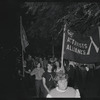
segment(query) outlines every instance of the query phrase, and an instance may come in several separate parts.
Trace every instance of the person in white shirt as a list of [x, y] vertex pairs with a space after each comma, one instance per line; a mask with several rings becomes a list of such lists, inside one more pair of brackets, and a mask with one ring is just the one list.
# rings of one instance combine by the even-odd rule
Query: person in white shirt
[[55, 78], [55, 80], [57, 84], [56, 88], [53, 89], [48, 93], [47, 98], [80, 98], [80, 94], [78, 89], [74, 89], [74, 88], [68, 86], [68, 75], [63, 73], [59, 73], [61, 74], [57, 74]]

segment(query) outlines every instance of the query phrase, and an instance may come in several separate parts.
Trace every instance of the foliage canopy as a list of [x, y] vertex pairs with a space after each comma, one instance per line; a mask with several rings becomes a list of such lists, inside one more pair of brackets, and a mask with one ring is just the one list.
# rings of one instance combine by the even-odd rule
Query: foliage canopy
[[23, 19], [25, 27], [27, 34], [29, 37], [30, 38], [38, 37], [39, 38], [50, 39], [50, 44], [60, 45], [61, 47], [62, 36], [63, 35], [59, 33], [63, 33], [63, 27], [65, 23], [67, 23], [67, 27], [70, 27], [76, 31], [81, 34], [85, 34], [85, 30], [86, 31], [95, 25], [99, 25], [100, 23], [100, 3], [94, 2], [60, 2], [25, 2], [22, 6], [21, 4], [22, 9], [22, 13], [24, 17]]

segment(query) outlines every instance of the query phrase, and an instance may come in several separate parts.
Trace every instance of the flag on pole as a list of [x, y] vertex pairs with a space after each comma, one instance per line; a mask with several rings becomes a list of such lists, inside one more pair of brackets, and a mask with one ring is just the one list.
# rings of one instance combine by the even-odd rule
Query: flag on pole
[[99, 34], [99, 44], [100, 42], [100, 26], [98, 26]]
[[90, 30], [86, 31], [88, 32], [88, 36], [83, 37], [81, 33], [78, 33], [70, 28], [66, 29], [65, 39], [64, 44], [64, 53], [63, 51], [64, 59], [66, 59], [70, 60], [80, 63], [91, 63], [100, 62], [100, 45], [99, 38], [99, 34], [100, 28], [98, 31], [98, 26], [93, 26]]
[[25, 30], [22, 24], [22, 17], [21, 20], [21, 24], [20, 22], [21, 26], [20, 29], [21, 27], [20, 31], [21, 29], [21, 43], [23, 51], [25, 52], [25, 48], [29, 45], [26, 34]]
[[22, 24], [22, 17], [20, 15], [20, 31], [21, 39], [22, 51], [22, 61], [23, 73], [23, 78], [25, 76], [24, 73], [24, 69], [25, 63], [24, 56], [25, 48], [29, 45], [26, 34], [24, 28]]

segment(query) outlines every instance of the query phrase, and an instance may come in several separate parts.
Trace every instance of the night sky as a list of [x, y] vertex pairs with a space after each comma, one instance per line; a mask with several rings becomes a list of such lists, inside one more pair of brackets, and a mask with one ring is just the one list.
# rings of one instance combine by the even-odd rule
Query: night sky
[[15, 2], [15, 0], [13, 1], [14, 0], [9, 0], [5, 2], [0, 2], [0, 22], [1, 26], [0, 31], [0, 44], [5, 48], [9, 48], [13, 47], [16, 43], [17, 40], [18, 42], [18, 38], [20, 34], [19, 31], [19, 7], [18, 2]]
[[[0, 79], [2, 80], [1, 83], [3, 85], [1, 85], [3, 90], [7, 91], [7, 87], [9, 91], [9, 87], [13, 84], [12, 79], [12, 74], [13, 74], [15, 69], [15, 65], [16, 55], [13, 53], [16, 53], [11, 51], [14, 46], [16, 46], [18, 39], [20, 35], [19, 26], [19, 9], [18, 5], [19, 7], [18, 3], [12, 0], [11, 0], [4, 2], [0, 2], [0, 26], [1, 24], [0, 28], [0, 60], [1, 68], [0, 72], [1, 76], [0, 74], [1, 78]], [[3, 48], [2, 50], [1, 48], [2, 46]]]

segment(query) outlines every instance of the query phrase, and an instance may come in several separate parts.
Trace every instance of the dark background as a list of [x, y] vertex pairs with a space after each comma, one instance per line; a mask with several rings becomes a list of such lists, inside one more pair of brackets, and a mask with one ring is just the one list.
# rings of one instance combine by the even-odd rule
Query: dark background
[[0, 22], [2, 27], [1, 28], [0, 41], [4, 46], [5, 47], [9, 48], [13, 46], [15, 43], [20, 33], [19, 32], [19, 9], [20, 11], [19, 7], [19, 3], [12, 0], [10, 0], [6, 2], [0, 2]]
[[[20, 48], [20, 29], [19, 24], [20, 18], [19, 20], [20, 11], [20, 7], [21, 1], [20, 3], [14, 0], [10, 0], [5, 2], [0, 2], [0, 33], [0, 75], [0, 89], [1, 93], [0, 100], [2, 100], [2, 97], [5, 100], [20, 100], [17, 98], [20, 93], [20, 96], [22, 91], [23, 94], [23, 91], [22, 90], [18, 95], [17, 89], [19, 88], [18, 81], [15, 79], [13, 77], [16, 71], [15, 70], [15, 63], [17, 55], [18, 55], [16, 51], [14, 51], [14, 46], [16, 46]], [[99, 96], [100, 90], [100, 79], [99, 77], [100, 71], [99, 69], [97, 73], [97, 71], [95, 72], [95, 76], [96, 77], [92, 78], [90, 73], [90, 77], [87, 79], [91, 79], [87, 81], [86, 87], [87, 91], [85, 93], [87, 97], [94, 95], [93, 96], [97, 95], [97, 93], [94, 91], [99, 91], [98, 93]]]
[[0, 72], [1, 76], [0, 81], [1, 79], [0, 84], [1, 82], [0, 88], [2, 95], [0, 98], [4, 98], [9, 99], [10, 96], [13, 100], [14, 99], [16, 98], [15, 87], [16, 89], [15, 83], [17, 84], [13, 79], [14, 69], [15, 71], [15, 59], [17, 55], [17, 53], [15, 53], [14, 48], [13, 50], [14, 46], [18, 45], [17, 41], [19, 40], [19, 34], [20, 36], [19, 29], [19, 3], [14, 0], [10, 0], [5, 2], [4, 1], [0, 2], [0, 26], [1, 24], [0, 31], [0, 65], [1, 63], [0, 68]]

